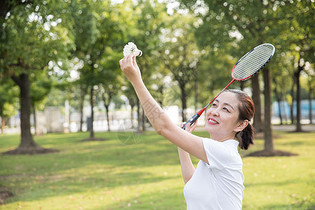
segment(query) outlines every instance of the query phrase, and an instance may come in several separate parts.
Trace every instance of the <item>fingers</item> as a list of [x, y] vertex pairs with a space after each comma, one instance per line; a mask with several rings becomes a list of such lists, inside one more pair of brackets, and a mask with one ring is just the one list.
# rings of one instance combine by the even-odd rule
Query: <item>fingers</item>
[[[188, 123], [185, 128], [186, 131], [188, 131], [188, 129], [190, 126], [190, 124]], [[183, 122], [181, 126], [179, 127], [183, 128], [185, 126], [186, 122]]]
[[185, 124], [186, 124], [185, 128], [185, 129], [187, 132], [191, 132], [191, 127], [190, 123], [187, 123], [187, 125], [186, 122], [183, 122], [181, 126], [181, 128], [183, 128]]
[[[185, 130], [191, 133], [194, 131], [197, 125], [198, 120], [196, 120], [195, 123], [194, 122], [192, 126], [189, 122], [186, 126], [185, 129]], [[181, 128], [183, 128], [183, 126], [187, 123], [183, 122], [185, 123], [182, 123]]]
[[123, 58], [119, 61], [121, 69], [124, 71], [127, 67], [128, 69], [128, 65], [131, 66], [132, 66], [131, 56], [127, 56]]
[[122, 59], [122, 63], [127, 66], [133, 66], [134, 62], [135, 62], [134, 59], [135, 56], [130, 55], [128, 56], [127, 56]]
[[126, 60], [128, 64], [132, 64], [133, 62], [132, 61], [132, 57], [134, 56], [130, 55], [128, 56], [127, 56]]
[[191, 126], [189, 122], [186, 126], [186, 130], [190, 132], [191, 128]]
[[123, 60], [122, 58], [119, 62], [121, 70], [122, 68], [123, 70]]
[[132, 58], [132, 62], [135, 67], [137, 65], [136, 60], [136, 56], [133, 56]]
[[183, 127], [185, 124], [185, 123], [184, 121], [180, 127], [183, 128]]
[[195, 122], [191, 127], [192, 132], [195, 128], [196, 128], [198, 120], [195, 121]]

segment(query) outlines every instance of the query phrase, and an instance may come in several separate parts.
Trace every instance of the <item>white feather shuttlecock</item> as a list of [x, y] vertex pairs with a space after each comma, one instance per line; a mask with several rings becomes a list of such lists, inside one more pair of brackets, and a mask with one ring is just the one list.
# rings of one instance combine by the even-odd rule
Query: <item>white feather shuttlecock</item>
[[129, 43], [125, 45], [123, 51], [124, 58], [125, 57], [131, 55], [136, 56], [140, 56], [142, 55], [142, 51], [138, 49], [136, 45], [132, 42], [127, 42]]

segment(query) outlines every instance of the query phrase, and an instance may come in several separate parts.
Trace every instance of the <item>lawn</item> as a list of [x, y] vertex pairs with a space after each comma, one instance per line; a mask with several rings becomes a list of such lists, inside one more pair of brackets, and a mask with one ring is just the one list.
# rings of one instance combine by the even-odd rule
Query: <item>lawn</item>
[[[31, 156], [27, 155], [0, 155], [0, 186], [14, 193], [14, 196], [6, 200], [6, 204], [0, 205], [0, 209], [163, 209], [185, 209], [186, 205], [183, 195], [183, 182], [176, 147], [161, 137], [152, 132], [147, 132], [143, 135], [138, 135], [131, 133], [111, 133], [96, 133], [96, 137], [104, 137], [107, 141], [83, 142], [79, 140], [89, 137], [87, 133], [53, 134], [35, 137], [36, 142], [46, 148], [59, 149], [60, 153], [55, 153]], [[284, 157], [244, 157], [245, 193], [243, 204], [243, 209], [315, 209], [315, 133], [295, 133], [275, 132], [276, 136], [275, 141], [276, 149], [288, 151], [299, 154], [298, 156]], [[19, 142], [19, 135], [0, 135], [0, 153], [15, 148]], [[249, 151], [240, 153], [243, 155], [263, 148], [263, 140], [257, 138], [256, 143]], [[203, 131], [195, 134], [202, 136], [208, 136]], [[194, 164], [199, 160], [193, 159]]]

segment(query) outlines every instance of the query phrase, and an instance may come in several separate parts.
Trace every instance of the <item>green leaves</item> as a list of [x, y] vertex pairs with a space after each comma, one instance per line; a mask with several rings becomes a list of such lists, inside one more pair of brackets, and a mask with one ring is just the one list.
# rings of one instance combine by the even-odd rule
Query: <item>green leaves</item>
[[14, 87], [13, 81], [9, 80], [0, 80], [0, 117], [5, 117], [3, 118], [14, 116], [12, 115], [16, 114], [17, 105], [17, 101], [18, 91], [17, 87]]

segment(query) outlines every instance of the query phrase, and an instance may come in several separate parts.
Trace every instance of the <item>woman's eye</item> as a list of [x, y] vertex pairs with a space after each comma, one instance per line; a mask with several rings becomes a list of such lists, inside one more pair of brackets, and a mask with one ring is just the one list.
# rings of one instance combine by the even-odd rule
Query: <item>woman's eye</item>
[[223, 108], [224, 110], [229, 112], [229, 109], [225, 107]]

